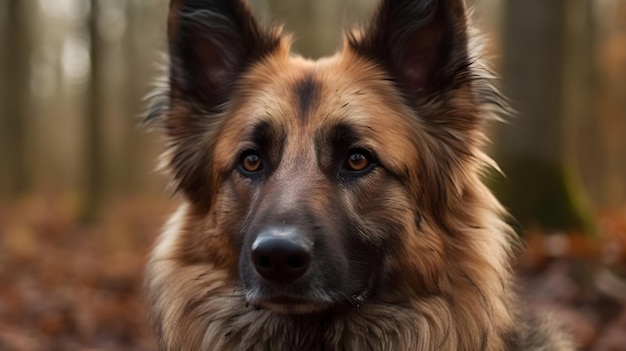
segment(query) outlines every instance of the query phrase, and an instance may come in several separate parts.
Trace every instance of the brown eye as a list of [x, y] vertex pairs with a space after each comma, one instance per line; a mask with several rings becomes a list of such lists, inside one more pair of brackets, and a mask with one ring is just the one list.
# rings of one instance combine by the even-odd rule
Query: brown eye
[[346, 162], [346, 166], [348, 170], [356, 172], [362, 171], [368, 168], [371, 162], [368, 154], [364, 151], [356, 151], [351, 153]]
[[247, 172], [252, 173], [257, 172], [261, 170], [263, 166], [261, 159], [258, 154], [251, 153], [244, 157], [241, 164], [242, 169]]

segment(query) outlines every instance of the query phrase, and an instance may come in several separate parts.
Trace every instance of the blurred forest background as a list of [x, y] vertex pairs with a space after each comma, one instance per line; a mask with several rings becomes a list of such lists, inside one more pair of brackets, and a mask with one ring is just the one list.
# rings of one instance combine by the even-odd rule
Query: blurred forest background
[[[167, 0], [0, 0], [0, 350], [156, 350], [154, 338], [147, 324], [147, 307], [142, 297], [141, 276], [145, 258], [158, 231], [176, 201], [165, 189], [165, 176], [153, 170], [162, 147], [159, 136], [138, 127], [145, 100], [164, 60]], [[515, 223], [527, 244], [516, 265], [525, 286], [524, 297], [532, 307], [557, 314], [574, 333], [586, 351], [626, 351], [626, 0], [471, 0], [474, 22], [489, 38], [487, 49], [492, 64], [503, 79], [497, 83], [519, 113], [505, 124], [493, 127], [492, 151], [507, 176], [491, 175], [488, 181], [517, 219]], [[275, 19], [297, 34], [296, 51], [314, 59], [339, 49], [341, 29], [363, 21], [371, 14], [377, 0], [252, 0], [253, 5], [265, 19]]]

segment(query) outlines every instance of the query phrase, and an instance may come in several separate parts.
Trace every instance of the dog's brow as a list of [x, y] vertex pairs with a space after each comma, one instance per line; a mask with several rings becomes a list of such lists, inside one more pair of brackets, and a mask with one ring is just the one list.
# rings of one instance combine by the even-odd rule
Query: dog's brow
[[269, 145], [279, 132], [276, 128], [273, 128], [271, 124], [266, 121], [261, 121], [256, 123], [249, 134], [248, 137], [249, 140], [262, 147], [269, 146]]
[[285, 129], [280, 125], [278, 125], [269, 121], [258, 121], [251, 129], [249, 133], [246, 137], [246, 139], [254, 144], [258, 147], [258, 152], [262, 152], [269, 160], [276, 165], [279, 161], [283, 152], [286, 133]]
[[354, 127], [346, 123], [338, 123], [331, 129], [330, 136], [332, 142], [337, 145], [349, 145], [353, 144], [362, 139], [362, 136], [357, 131]]

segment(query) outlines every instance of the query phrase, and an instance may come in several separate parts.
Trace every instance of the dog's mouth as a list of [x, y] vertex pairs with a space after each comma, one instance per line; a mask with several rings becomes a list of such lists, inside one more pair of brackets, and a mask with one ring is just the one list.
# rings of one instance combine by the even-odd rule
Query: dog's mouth
[[312, 297], [307, 297], [289, 294], [281, 294], [265, 296], [260, 294], [246, 293], [246, 299], [249, 304], [256, 308], [270, 311], [279, 314], [307, 314], [319, 312], [330, 309], [335, 306], [359, 308], [366, 300], [370, 293], [370, 289], [365, 289], [350, 295], [340, 294], [341, 297], [333, 298], [324, 294], [320, 296]]
[[305, 296], [285, 293], [271, 294], [248, 291], [246, 294], [247, 303], [256, 308], [271, 311], [280, 314], [305, 314], [317, 312], [325, 310], [333, 303], [331, 299], [325, 295], [317, 296]]
[[328, 308], [330, 304], [324, 301], [316, 301], [288, 296], [277, 296], [272, 298], [251, 300], [250, 304], [256, 308], [270, 311], [279, 314], [307, 314], [322, 311]]

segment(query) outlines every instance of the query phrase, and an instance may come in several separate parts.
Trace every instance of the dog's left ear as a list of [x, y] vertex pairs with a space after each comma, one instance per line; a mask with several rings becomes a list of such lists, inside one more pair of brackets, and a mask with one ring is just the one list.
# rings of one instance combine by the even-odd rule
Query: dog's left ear
[[348, 36], [348, 45], [354, 52], [377, 62], [387, 69], [402, 90], [411, 98], [420, 98], [450, 88], [456, 79], [469, 65], [467, 22], [465, 0], [384, 0], [369, 26], [363, 33], [353, 33]]

